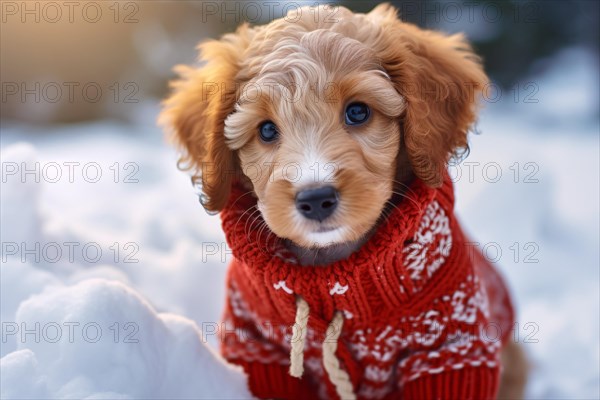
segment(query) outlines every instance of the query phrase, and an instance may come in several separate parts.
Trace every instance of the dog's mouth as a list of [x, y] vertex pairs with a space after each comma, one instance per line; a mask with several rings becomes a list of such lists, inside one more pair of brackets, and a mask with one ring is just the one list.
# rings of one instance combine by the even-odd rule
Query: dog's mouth
[[337, 229], [339, 229], [339, 227], [321, 226], [314, 231], [316, 233], [324, 233], [333, 231]]
[[370, 233], [363, 235], [356, 240], [350, 240], [346, 239], [346, 229], [343, 225], [336, 227], [328, 226], [319, 228], [305, 235], [302, 241], [297, 241], [286, 239], [287, 247], [296, 256], [297, 260], [300, 265], [326, 265], [348, 257], [357, 250], [368, 240]]
[[345, 227], [341, 226], [336, 227], [328, 226], [324, 226], [308, 232], [303, 235], [303, 241], [296, 243], [304, 247], [319, 248], [329, 247], [335, 244], [340, 244], [347, 241], [347, 232]]

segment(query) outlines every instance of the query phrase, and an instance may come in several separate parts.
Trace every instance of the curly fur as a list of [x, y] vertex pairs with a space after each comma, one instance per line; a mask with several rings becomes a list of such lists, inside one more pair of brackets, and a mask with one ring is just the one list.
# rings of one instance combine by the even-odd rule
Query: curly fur
[[[261, 212], [272, 232], [305, 247], [319, 247], [358, 240], [371, 229], [394, 192], [400, 190], [398, 170], [405, 169], [432, 186], [440, 186], [443, 169], [453, 154], [467, 147], [467, 131], [475, 119], [478, 96], [488, 81], [478, 60], [461, 35], [447, 36], [441, 33], [423, 30], [400, 20], [394, 8], [384, 3], [367, 14], [355, 14], [340, 6], [335, 19], [317, 18], [310, 12], [300, 13], [293, 23], [281, 18], [263, 26], [251, 27], [243, 24], [235, 33], [199, 45], [203, 67], [178, 66], [181, 79], [173, 83], [174, 92], [164, 105], [161, 121], [172, 129], [174, 138], [184, 151], [180, 166], [193, 171], [195, 180], [201, 182], [205, 209], [218, 212], [226, 202], [233, 181], [243, 181], [258, 198]], [[340, 228], [328, 235], [315, 233], [317, 223], [302, 219], [293, 207], [294, 195], [307, 179], [290, 180], [290, 175], [306, 177], [312, 175], [330, 178], [341, 194], [340, 208], [329, 222], [330, 228]], [[361, 100], [374, 110], [369, 123], [359, 127], [345, 127], [342, 115], [345, 105], [352, 100]], [[258, 139], [258, 125], [265, 120], [273, 120], [283, 135], [278, 145], [267, 145]]]

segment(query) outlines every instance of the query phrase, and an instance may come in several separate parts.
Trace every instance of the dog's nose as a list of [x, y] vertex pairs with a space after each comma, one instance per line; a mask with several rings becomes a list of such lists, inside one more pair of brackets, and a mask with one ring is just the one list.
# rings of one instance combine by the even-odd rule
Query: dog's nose
[[338, 192], [333, 186], [325, 186], [315, 189], [303, 190], [297, 193], [295, 201], [297, 210], [306, 218], [315, 220], [322, 221], [331, 215], [337, 206], [338, 200]]

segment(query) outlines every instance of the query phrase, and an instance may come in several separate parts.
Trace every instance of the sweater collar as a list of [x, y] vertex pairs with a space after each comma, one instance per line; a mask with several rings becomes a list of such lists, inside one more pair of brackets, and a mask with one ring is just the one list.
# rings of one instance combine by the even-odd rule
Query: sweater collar
[[374, 255], [379, 259], [389, 260], [392, 255], [403, 248], [406, 241], [413, 237], [424, 211], [434, 198], [452, 209], [453, 203], [452, 184], [447, 174], [442, 187], [437, 189], [430, 188], [419, 179], [415, 179], [406, 191], [406, 195], [385, 220], [381, 222], [378, 228], [365, 244], [347, 258], [324, 266], [300, 266], [292, 253], [287, 250], [282, 239], [278, 238], [269, 229], [256, 207], [256, 199], [250, 192], [239, 185], [234, 185], [227, 205], [221, 213], [222, 224], [228, 244], [235, 258], [243, 262], [252, 269], [259, 270], [267, 268], [271, 271], [278, 271], [281, 276], [297, 275], [301, 271], [306, 279], [323, 275], [327, 276], [333, 273], [337, 275], [348, 273], [361, 267], [367, 268], [372, 262]]

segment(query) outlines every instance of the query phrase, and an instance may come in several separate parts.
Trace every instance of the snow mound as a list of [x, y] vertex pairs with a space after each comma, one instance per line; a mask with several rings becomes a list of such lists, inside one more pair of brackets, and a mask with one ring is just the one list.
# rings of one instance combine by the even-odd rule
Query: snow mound
[[188, 319], [170, 314], [159, 314], [135, 291], [121, 283], [102, 279], [89, 279], [75, 285], [58, 288], [31, 297], [19, 306], [14, 323], [5, 324], [3, 334], [18, 337], [18, 349], [2, 359], [2, 398], [57, 398], [114, 399], [145, 398], [250, 398], [244, 373], [239, 368], [229, 365], [206, 344], [196, 324]]

